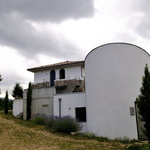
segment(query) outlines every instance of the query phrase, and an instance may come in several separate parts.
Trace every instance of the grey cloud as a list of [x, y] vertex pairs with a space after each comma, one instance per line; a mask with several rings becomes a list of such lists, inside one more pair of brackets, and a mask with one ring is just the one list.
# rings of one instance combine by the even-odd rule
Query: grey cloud
[[88, 17], [93, 15], [94, 11], [93, 0], [10, 0], [0, 0], [1, 4], [0, 5], [0, 44], [6, 46], [11, 47], [15, 49], [22, 55], [29, 58], [35, 58], [39, 54], [48, 55], [58, 57], [69, 59], [70, 58], [77, 57], [78, 48], [66, 39], [61, 35], [54, 35], [52, 31], [48, 31], [48, 33], [44, 32], [37, 32], [34, 27], [30, 24], [31, 20], [35, 22], [38, 21], [42, 22], [42, 21], [59, 23], [64, 20], [69, 18], [78, 19], [84, 17]]
[[17, 49], [20, 54], [26, 57], [30, 58], [34, 58], [39, 54], [49, 55], [51, 56], [63, 58], [71, 57], [76, 56], [78, 49], [78, 48], [66, 39], [61, 35], [55, 35], [51, 33], [53, 33], [49, 28], [49, 32], [37, 32], [30, 22], [26, 21], [20, 14], [16, 13], [6, 14], [1, 20], [0, 25], [0, 44], [2, 45], [6, 45], [13, 48]]
[[121, 17], [118, 19], [122, 19], [127, 20], [127, 32], [130, 31], [134, 32], [135, 33], [144, 38], [150, 38], [150, 27], [149, 29], [150, 23], [150, 1], [148, 0], [129, 0], [123, 1], [123, 2], [118, 0], [117, 3], [116, 9], [116, 13], [119, 12], [117, 15]]
[[72, 18], [77, 19], [85, 17], [89, 17], [93, 16], [94, 12], [93, 0], [10, 0], [1, 0], [0, 10], [1, 14], [17, 12], [23, 15], [28, 19], [40, 21], [48, 21], [59, 22], [69, 18]]
[[135, 8], [135, 13], [139, 14], [139, 20], [137, 22], [137, 26], [136, 24], [135, 30], [141, 37], [146, 38], [150, 38], [150, 27], [149, 29], [150, 25], [150, 1], [148, 0], [141, 0], [143, 1], [138, 1], [138, 2]]

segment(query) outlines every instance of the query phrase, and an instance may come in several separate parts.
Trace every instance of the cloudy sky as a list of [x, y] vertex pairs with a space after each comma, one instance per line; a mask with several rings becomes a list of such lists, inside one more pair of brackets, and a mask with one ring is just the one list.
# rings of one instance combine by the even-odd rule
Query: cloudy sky
[[85, 56], [94, 48], [100, 45], [112, 42], [126, 42], [138, 45], [143, 48], [150, 54], [150, 0], [127, 0], [123, 1], [119, 0], [0, 0], [0, 67], [0, 74], [2, 74], [3, 80], [0, 85], [2, 93], [0, 96], [4, 96], [7, 89], [10, 96], [15, 83], [19, 82], [24, 88], [27, 88], [29, 82], [33, 80], [33, 73], [28, 72], [27, 68], [69, 60], [84, 60]]

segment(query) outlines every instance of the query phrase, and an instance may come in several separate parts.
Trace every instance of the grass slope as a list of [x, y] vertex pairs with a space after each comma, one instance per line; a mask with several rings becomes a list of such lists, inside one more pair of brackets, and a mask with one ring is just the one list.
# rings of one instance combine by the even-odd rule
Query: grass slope
[[124, 144], [121, 142], [108, 140], [104, 141], [101, 141], [99, 137], [99, 139], [95, 138], [88, 138], [83, 136], [77, 135], [72, 135], [53, 133], [49, 131], [44, 127], [46, 126], [35, 126], [32, 121], [26, 121], [18, 119], [16, 119], [11, 115], [5, 115], [2, 113], [0, 113], [0, 150], [35, 150], [33, 149], [40, 150], [125, 150], [128, 145], [129, 144]]

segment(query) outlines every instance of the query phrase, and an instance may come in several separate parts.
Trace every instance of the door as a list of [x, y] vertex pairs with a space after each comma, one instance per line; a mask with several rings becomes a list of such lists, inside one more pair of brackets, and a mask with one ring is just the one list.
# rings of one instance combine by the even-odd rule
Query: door
[[50, 73], [50, 86], [54, 86], [55, 74], [55, 70], [52, 70]]
[[135, 108], [136, 114], [137, 126], [138, 138], [141, 140], [147, 140], [148, 139], [143, 132], [144, 127], [144, 123], [145, 122], [141, 121], [139, 111], [138, 113], [139, 109], [138, 111], [138, 107], [135, 101]]

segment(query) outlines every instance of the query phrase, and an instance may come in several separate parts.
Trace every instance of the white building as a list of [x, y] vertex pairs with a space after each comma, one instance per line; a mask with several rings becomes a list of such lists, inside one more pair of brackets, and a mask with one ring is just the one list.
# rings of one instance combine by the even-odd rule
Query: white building
[[[35, 85], [33, 85], [32, 115], [36, 113], [45, 113], [49, 115], [60, 115], [58, 116], [70, 115], [76, 118], [77, 120], [82, 122], [84, 126], [83, 131], [90, 132], [94, 133], [99, 136], [104, 136], [113, 139], [118, 138], [122, 138], [127, 137], [131, 139], [137, 139], [142, 137], [141, 130], [139, 126], [140, 123], [137, 117], [135, 109], [135, 101], [140, 92], [139, 90], [142, 84], [142, 77], [144, 74], [144, 68], [147, 63], [150, 67], [150, 58], [148, 53], [144, 50], [137, 46], [131, 44], [123, 43], [111, 43], [113, 44], [108, 44], [98, 47], [93, 50], [86, 56], [85, 61], [71, 62], [66, 62], [50, 65], [27, 69], [34, 73], [34, 81]], [[26, 96], [24, 96], [24, 108], [25, 106]], [[85, 69], [85, 77], [84, 74], [84, 67]], [[84, 77], [85, 79], [85, 86], [84, 83]], [[53, 91], [50, 95], [50, 91]], [[25, 110], [24, 113], [25, 116]]]

